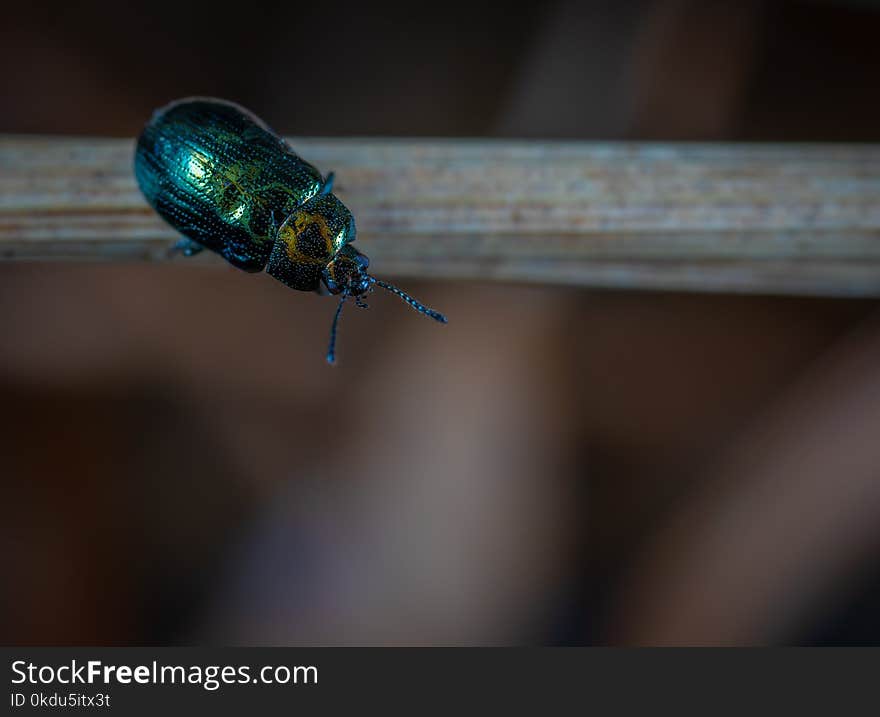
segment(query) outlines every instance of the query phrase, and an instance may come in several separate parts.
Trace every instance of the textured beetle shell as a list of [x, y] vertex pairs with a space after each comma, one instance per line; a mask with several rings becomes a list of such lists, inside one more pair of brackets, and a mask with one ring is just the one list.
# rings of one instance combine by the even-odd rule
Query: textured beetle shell
[[141, 189], [151, 206], [172, 226], [188, 238], [213, 251], [243, 270], [255, 272], [265, 269], [281, 226], [295, 209], [319, 193], [325, 181], [318, 170], [295, 154], [286, 143], [250, 112], [230, 102], [204, 98], [193, 98], [175, 102], [157, 111], [144, 129], [138, 141], [135, 158], [135, 173]]

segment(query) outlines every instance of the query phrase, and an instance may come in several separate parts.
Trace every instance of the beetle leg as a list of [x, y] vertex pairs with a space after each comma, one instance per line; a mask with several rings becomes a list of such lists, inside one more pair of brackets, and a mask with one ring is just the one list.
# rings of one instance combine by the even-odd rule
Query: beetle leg
[[325, 195], [331, 193], [335, 176], [335, 172], [330, 172], [327, 177], [320, 191], [320, 195]]
[[277, 220], [275, 214], [275, 210], [273, 209], [270, 215], [271, 222], [270, 227], [270, 233], [269, 235], [272, 239], [274, 241], [278, 234], [278, 227]]
[[329, 272], [327, 268], [324, 268], [321, 273], [321, 280], [324, 285], [330, 294], [338, 294], [341, 288], [330, 276]]
[[200, 244], [190, 239], [185, 238], [178, 241], [169, 248], [169, 255], [173, 255], [181, 252], [185, 257], [190, 257], [203, 251], [204, 247]]

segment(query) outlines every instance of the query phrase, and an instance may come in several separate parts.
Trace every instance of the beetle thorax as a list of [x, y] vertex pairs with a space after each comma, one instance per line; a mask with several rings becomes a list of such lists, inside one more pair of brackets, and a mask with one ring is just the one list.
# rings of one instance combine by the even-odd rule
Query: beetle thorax
[[283, 222], [278, 229], [272, 253], [266, 271], [293, 288], [311, 291], [318, 290], [322, 281], [332, 293], [340, 293], [344, 286], [356, 286], [360, 283], [355, 277], [357, 267], [349, 264], [359, 252], [349, 250], [351, 241], [355, 239], [356, 231], [352, 213], [332, 194], [319, 194], [295, 209]]

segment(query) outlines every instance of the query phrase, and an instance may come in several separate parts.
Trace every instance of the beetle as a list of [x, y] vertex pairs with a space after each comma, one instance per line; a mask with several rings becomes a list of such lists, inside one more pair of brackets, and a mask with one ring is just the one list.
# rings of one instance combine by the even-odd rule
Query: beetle
[[171, 248], [191, 257], [206, 248], [222, 256], [231, 265], [248, 272], [264, 271], [290, 288], [340, 296], [331, 326], [327, 361], [334, 364], [337, 329], [343, 306], [350, 296], [360, 308], [366, 307], [363, 296], [378, 286], [396, 295], [415, 310], [441, 323], [447, 323], [445, 315], [426, 307], [395, 286], [367, 274], [369, 259], [351, 245], [357, 233], [352, 212], [332, 193], [334, 173], [324, 176], [313, 166], [297, 155], [288, 144], [255, 115], [233, 102], [212, 98], [195, 97], [178, 100], [156, 110], [137, 141], [134, 163], [136, 179], [148, 203], [169, 224], [185, 237]]

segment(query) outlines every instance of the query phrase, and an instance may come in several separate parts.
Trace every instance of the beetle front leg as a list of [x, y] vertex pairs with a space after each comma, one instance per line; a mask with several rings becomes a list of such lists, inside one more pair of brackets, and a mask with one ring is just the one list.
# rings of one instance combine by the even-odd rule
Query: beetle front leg
[[335, 172], [330, 172], [327, 177], [319, 193], [322, 195], [330, 194], [332, 191], [335, 176]]
[[325, 287], [328, 293], [335, 295], [341, 292], [342, 288], [335, 280], [331, 278], [330, 274], [327, 268], [322, 270], [320, 283]]
[[172, 256], [178, 253], [182, 253], [184, 256], [189, 257], [193, 256], [204, 250], [204, 247], [200, 244], [188, 238], [185, 238], [178, 241], [169, 248], [169, 255]]

